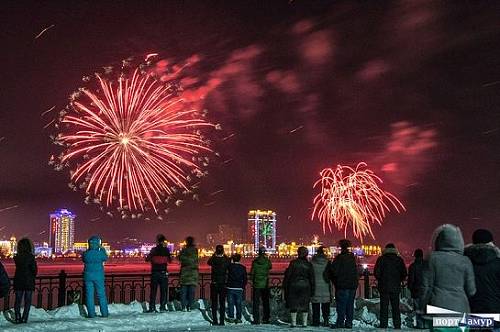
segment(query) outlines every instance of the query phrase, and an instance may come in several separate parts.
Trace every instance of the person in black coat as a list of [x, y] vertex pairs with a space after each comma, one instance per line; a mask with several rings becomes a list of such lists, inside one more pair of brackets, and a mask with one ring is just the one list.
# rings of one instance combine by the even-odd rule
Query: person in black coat
[[327, 271], [328, 278], [331, 280], [335, 288], [335, 292], [337, 316], [336, 328], [352, 328], [353, 317], [354, 313], [354, 302], [359, 280], [359, 273], [355, 257], [348, 249], [352, 246], [349, 240], [344, 239], [338, 242], [341, 249], [341, 253], [335, 257]]
[[424, 263], [423, 257], [423, 253], [422, 249], [416, 249], [414, 253], [414, 262], [410, 264], [408, 271], [408, 289], [410, 290], [413, 303], [414, 310], [416, 313], [416, 328], [424, 328], [424, 322], [422, 318], [423, 309], [421, 308], [422, 300], [422, 294]]
[[5, 297], [9, 295], [8, 294], [10, 289], [10, 280], [8, 275], [2, 263], [0, 261], [0, 299]]
[[392, 243], [386, 245], [381, 257], [378, 258], [375, 265], [374, 273], [378, 283], [378, 289], [380, 293], [380, 328], [387, 328], [388, 320], [388, 307], [390, 302], [391, 306], [394, 328], [399, 330], [401, 327], [401, 319], [399, 297], [401, 289], [401, 284], [405, 279], [407, 275], [406, 267], [403, 260], [399, 255], [398, 251]]
[[[34, 254], [34, 248], [31, 240], [24, 238], [17, 243], [17, 253], [14, 258], [16, 268], [15, 273], [14, 280], [15, 302], [14, 306], [15, 316], [15, 323], [27, 323], [32, 299], [32, 294], [35, 289], [35, 278], [37, 274], [37, 266]], [[24, 309], [21, 317], [21, 305], [24, 298]]]
[[477, 292], [469, 300], [472, 313], [498, 313], [500, 309], [500, 249], [493, 244], [493, 237], [490, 231], [482, 229], [478, 229], [473, 234], [473, 244], [466, 247], [464, 253], [472, 261], [474, 272]]
[[156, 297], [158, 286], [160, 287], [160, 312], [166, 312], [166, 304], [168, 300], [168, 275], [167, 266], [172, 260], [170, 251], [165, 245], [166, 237], [162, 234], [157, 234], [156, 239], [157, 245], [151, 249], [150, 253], [146, 256], [146, 261], [151, 263], [151, 289], [148, 313], [156, 312]]
[[[217, 245], [214, 255], [210, 257], [207, 263], [211, 268], [211, 281], [210, 292], [212, 313], [213, 325], [224, 325], [225, 311], [225, 292], [227, 272], [230, 262], [229, 258], [224, 253], [224, 249], [222, 245]], [[217, 317], [217, 308], [219, 308], [220, 320]]]
[[[246, 267], [240, 263], [241, 255], [236, 253], [232, 257], [232, 263], [228, 266], [227, 289], [227, 293], [228, 311], [229, 319], [234, 321], [236, 323], [242, 323], [242, 304], [244, 296], [246, 286], [247, 282], [247, 274]], [[234, 309], [236, 306], [236, 319], [234, 320]]]
[[285, 295], [286, 306], [289, 308], [291, 315], [291, 325], [292, 327], [296, 326], [297, 320], [297, 314], [301, 312], [302, 326], [307, 326], [307, 321], [310, 299], [313, 294], [315, 285], [313, 265], [307, 260], [308, 253], [308, 249], [302, 246], [298, 248], [298, 258], [291, 261], [287, 269], [286, 268], [283, 284]]

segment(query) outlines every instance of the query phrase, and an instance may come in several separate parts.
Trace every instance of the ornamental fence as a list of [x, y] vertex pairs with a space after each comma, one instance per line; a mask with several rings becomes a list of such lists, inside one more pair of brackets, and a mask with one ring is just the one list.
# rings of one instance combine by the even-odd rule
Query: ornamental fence
[[[67, 275], [63, 269], [57, 276], [36, 276], [35, 289], [33, 295], [33, 305], [39, 308], [43, 308], [48, 310], [74, 303], [85, 303], [84, 283], [82, 274]], [[122, 303], [127, 304], [134, 301], [145, 302], [149, 301], [150, 291], [150, 274], [107, 274], [105, 278], [106, 291], [109, 303]], [[357, 290], [357, 297], [362, 298], [378, 297], [375, 279], [367, 270], [361, 277], [359, 286]], [[271, 298], [281, 298], [284, 273], [280, 272], [271, 272], [269, 279]], [[196, 294], [199, 299], [209, 299], [211, 278], [210, 273], [200, 273]], [[178, 300], [180, 296], [179, 272], [169, 274], [168, 280], [169, 290], [169, 301]], [[6, 310], [13, 307], [15, 294], [11, 287], [8, 295], [0, 303], [0, 310]], [[251, 300], [251, 281], [250, 279], [244, 294], [246, 300]], [[407, 297], [407, 292], [403, 286], [402, 297]]]

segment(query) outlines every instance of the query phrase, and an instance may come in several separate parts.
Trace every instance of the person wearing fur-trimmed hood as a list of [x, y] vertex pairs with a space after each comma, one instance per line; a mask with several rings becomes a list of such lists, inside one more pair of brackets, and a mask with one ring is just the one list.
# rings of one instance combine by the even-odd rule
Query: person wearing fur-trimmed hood
[[423, 308], [427, 304], [462, 313], [466, 313], [470, 312], [469, 300], [476, 292], [475, 278], [472, 264], [469, 258], [464, 255], [464, 241], [460, 228], [454, 225], [449, 224], [445, 224], [440, 226], [434, 231], [432, 239], [433, 250], [424, 269], [423, 280]]
[[474, 313], [497, 313], [500, 309], [500, 249], [494, 245], [492, 232], [484, 229], [479, 229], [474, 232], [472, 237], [473, 243], [465, 248], [464, 253], [471, 261], [473, 265], [477, 292], [470, 300], [471, 311]]

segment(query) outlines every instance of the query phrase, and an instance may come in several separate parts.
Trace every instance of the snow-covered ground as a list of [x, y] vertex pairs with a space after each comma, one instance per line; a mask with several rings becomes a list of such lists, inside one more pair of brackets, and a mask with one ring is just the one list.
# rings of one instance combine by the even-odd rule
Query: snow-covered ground
[[[110, 316], [106, 318], [98, 318], [90, 319], [84, 318], [84, 307], [75, 304], [49, 311], [32, 307], [29, 322], [25, 324], [15, 325], [8, 321], [4, 316], [0, 316], [0, 330], [5, 332], [14, 331], [34, 331], [38, 332], [61, 331], [81, 332], [85, 331], [105, 332], [110, 331], [132, 331], [136, 332], [143, 331], [221, 331], [225, 330], [238, 331], [254, 331], [258, 332], [269, 331], [290, 330], [289, 326], [285, 324], [277, 324], [255, 326], [250, 324], [250, 317], [248, 311], [246, 312], [244, 322], [238, 325], [230, 324], [223, 326], [211, 326], [200, 310], [188, 312], [175, 311], [174, 307], [170, 306], [171, 312], [149, 314], [143, 313], [144, 307], [139, 301], [128, 304], [113, 304], [109, 305]], [[377, 316], [365, 306], [358, 310], [357, 318], [354, 322], [355, 329], [345, 331], [358, 331], [373, 330], [378, 321]], [[321, 328], [309, 327], [299, 331], [332, 331], [328, 328]], [[333, 309], [331, 318], [333, 322], [336, 317]], [[204, 309], [204, 304], [200, 300], [200, 307]], [[410, 332], [411, 329], [404, 329]]]

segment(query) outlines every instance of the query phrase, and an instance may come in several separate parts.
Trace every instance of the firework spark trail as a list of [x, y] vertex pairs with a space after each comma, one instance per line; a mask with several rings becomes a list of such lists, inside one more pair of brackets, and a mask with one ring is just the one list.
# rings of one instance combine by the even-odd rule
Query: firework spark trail
[[42, 36], [45, 32], [54, 27], [56, 26], [53, 24], [49, 26], [48, 27], [43, 29], [40, 33], [36, 35], [34, 39], [36, 40], [37, 39]]
[[151, 58], [160, 55], [157, 53], [149, 53], [151, 54], [147, 54], [145, 58], [145, 61], [147, 61]]
[[290, 134], [292, 134], [304, 128], [304, 126], [302, 125], [299, 126], [289, 131]]
[[225, 141], [237, 135], [235, 133], [231, 133], [231, 134], [223, 138], [222, 137], [222, 141]]
[[18, 205], [14, 205], [12, 206], [11, 206], [3, 208], [0, 209], [0, 212], [2, 212], [13, 209], [20, 207]]
[[45, 125], [44, 125], [43, 129], [46, 129], [47, 128], [57, 120], [54, 119], [52, 120], [48, 123]]
[[57, 107], [55, 105], [53, 106], [49, 109], [41, 113], [40, 117], [44, 117], [44, 115], [45, 115], [52, 111]]
[[188, 190], [190, 179], [204, 175], [199, 154], [212, 151], [199, 130], [215, 126], [205, 121], [196, 110], [185, 107], [182, 100], [170, 86], [157, 80], [149, 73], [135, 69], [131, 75], [123, 75], [116, 81], [106, 79], [97, 73], [99, 91], [95, 93], [83, 87], [81, 93], [70, 103], [69, 112], [60, 119], [62, 130], [56, 141], [67, 147], [59, 159], [60, 164], [76, 167], [70, 171], [72, 182], [80, 188], [85, 188], [87, 194], [93, 197], [94, 201], [110, 207], [117, 205], [120, 210], [143, 211], [152, 208], [158, 213], [157, 205], [167, 197], [177, 192], [177, 188]]
[[321, 178], [314, 184], [314, 188], [318, 187], [322, 190], [313, 200], [314, 207], [311, 219], [317, 217], [322, 224], [324, 233], [327, 227], [332, 233], [332, 226], [344, 231], [344, 236], [347, 236], [347, 230], [351, 227], [355, 237], [363, 241], [363, 237], [369, 235], [374, 238], [371, 225], [375, 223], [381, 225], [386, 213], [393, 207], [398, 213], [406, 209], [398, 198], [392, 194], [383, 190], [379, 186], [383, 181], [367, 167], [366, 163], [361, 162], [355, 168], [339, 165], [334, 169], [329, 168], [322, 170], [320, 174]]

